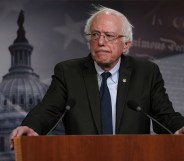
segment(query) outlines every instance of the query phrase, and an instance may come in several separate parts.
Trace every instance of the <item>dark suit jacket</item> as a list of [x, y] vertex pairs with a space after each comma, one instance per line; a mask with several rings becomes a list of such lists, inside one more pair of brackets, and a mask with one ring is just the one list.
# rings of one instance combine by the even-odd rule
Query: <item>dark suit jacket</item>
[[[63, 120], [65, 127], [66, 134], [99, 134], [101, 126], [100, 123], [100, 114], [99, 91], [97, 79], [97, 75], [92, 58], [89, 55], [88, 57], [66, 61], [60, 63], [56, 65], [51, 85], [41, 103], [38, 104], [28, 115], [24, 120], [22, 124], [30, 127], [40, 134], [46, 134], [55, 124], [65, 109], [66, 103], [68, 99], [72, 99], [76, 102], [74, 106], [65, 116]], [[146, 112], [166, 126], [173, 132], [175, 131], [184, 125], [184, 119], [180, 114], [175, 112], [170, 101], [165, 91], [164, 84], [161, 74], [157, 65], [151, 62], [136, 59], [129, 56], [122, 56], [122, 59], [119, 72], [119, 78], [117, 94], [116, 111], [116, 134], [145, 134], [150, 133], [150, 120], [141, 113], [135, 112], [127, 107], [127, 100], [136, 100], [144, 110]], [[154, 124], [153, 128], [156, 133], [167, 133], [163, 129]]]

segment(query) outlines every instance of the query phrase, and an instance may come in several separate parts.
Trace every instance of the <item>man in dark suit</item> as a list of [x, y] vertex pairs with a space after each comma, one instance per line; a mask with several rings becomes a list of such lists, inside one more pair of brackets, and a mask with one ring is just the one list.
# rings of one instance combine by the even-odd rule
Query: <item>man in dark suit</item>
[[[164, 82], [158, 67], [156, 64], [143, 60], [139, 60], [126, 55], [132, 43], [132, 26], [124, 15], [117, 11], [103, 7], [99, 7], [88, 20], [85, 27], [85, 31], [90, 51], [90, 55], [84, 58], [65, 61], [56, 65], [51, 85], [43, 99], [27, 116], [23, 121], [21, 125], [12, 131], [9, 140], [11, 149], [13, 146], [12, 141], [15, 136], [19, 136], [26, 135], [30, 136], [43, 135], [48, 133], [56, 123], [64, 111], [68, 101], [73, 99], [74, 103], [72, 109], [66, 114], [63, 120], [66, 134], [146, 134], [150, 133], [150, 120], [140, 113], [137, 113], [127, 107], [128, 100], [135, 100], [143, 108], [145, 112], [149, 114], [164, 125], [174, 133], [179, 134], [184, 134], [184, 119], [179, 113], [175, 112], [169, 99], [164, 87]], [[110, 110], [111, 114], [109, 127], [112, 126], [111, 132], [105, 133], [101, 131], [104, 127], [103, 123], [101, 106], [103, 106], [99, 92], [102, 81], [101, 73], [110, 73], [106, 83], [110, 95], [110, 102], [105, 106], [110, 106]], [[153, 129], [156, 133], [168, 133], [164, 129], [154, 124]]]

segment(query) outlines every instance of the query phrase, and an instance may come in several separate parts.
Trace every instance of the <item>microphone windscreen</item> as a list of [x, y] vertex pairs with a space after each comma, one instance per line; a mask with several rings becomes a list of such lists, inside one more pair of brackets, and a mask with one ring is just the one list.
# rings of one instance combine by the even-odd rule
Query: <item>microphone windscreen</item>
[[69, 108], [72, 108], [76, 103], [74, 99], [68, 99], [67, 103], [66, 104], [66, 109], [69, 110], [71, 109]]
[[138, 103], [137, 102], [133, 100], [129, 100], [127, 103], [128, 107], [133, 110], [136, 111], [140, 111], [140, 109], [137, 109], [140, 107]]

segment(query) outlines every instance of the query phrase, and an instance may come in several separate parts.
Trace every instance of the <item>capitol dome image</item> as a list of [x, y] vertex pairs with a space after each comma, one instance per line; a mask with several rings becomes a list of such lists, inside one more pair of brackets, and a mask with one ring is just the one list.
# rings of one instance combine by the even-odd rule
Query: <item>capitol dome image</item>
[[17, 36], [12, 45], [9, 46], [9, 50], [11, 55], [11, 65], [8, 73], [4, 75], [0, 84], [0, 161], [14, 161], [14, 152], [9, 150], [8, 143], [8, 138], [10, 133], [15, 127], [19, 125], [30, 110], [41, 101], [49, 86], [39, 80], [39, 74], [36, 74], [31, 66], [31, 55], [33, 50], [33, 46], [31, 46], [25, 36], [25, 32], [23, 24], [24, 24], [24, 13], [21, 9], [17, 22], [18, 25]]

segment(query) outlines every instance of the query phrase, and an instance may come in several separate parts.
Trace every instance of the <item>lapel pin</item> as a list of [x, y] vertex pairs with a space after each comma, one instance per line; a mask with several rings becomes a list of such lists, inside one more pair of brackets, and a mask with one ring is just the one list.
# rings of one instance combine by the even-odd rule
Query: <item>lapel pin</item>
[[122, 79], [123, 83], [126, 83], [127, 82], [126, 78], [124, 78]]

